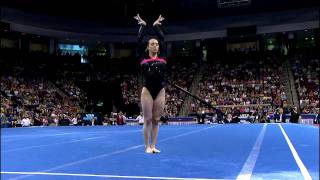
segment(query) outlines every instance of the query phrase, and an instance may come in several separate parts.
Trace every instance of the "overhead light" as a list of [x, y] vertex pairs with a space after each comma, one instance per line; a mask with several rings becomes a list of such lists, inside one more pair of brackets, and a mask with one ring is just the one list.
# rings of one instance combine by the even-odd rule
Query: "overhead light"
[[314, 37], [310, 38], [313, 40], [314, 40]]
[[305, 37], [305, 40], [308, 40], [308, 37]]

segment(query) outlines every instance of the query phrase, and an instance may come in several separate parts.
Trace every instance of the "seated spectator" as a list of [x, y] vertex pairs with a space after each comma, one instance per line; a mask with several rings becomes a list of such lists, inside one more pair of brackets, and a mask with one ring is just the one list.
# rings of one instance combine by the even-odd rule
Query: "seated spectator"
[[141, 111], [139, 116], [137, 116], [136, 120], [138, 121], [139, 125], [143, 125], [144, 124], [143, 111], [142, 113]]
[[123, 114], [122, 111], [120, 111], [117, 116], [116, 121], [117, 125], [124, 125], [126, 122], [126, 118]]
[[30, 121], [29, 117], [26, 116], [26, 117], [21, 120], [21, 126], [24, 127], [29, 127], [31, 125], [31, 121]]

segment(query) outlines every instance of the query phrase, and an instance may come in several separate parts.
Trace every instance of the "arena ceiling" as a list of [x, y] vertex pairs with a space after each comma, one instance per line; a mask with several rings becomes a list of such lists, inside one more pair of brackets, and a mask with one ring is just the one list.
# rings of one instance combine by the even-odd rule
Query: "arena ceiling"
[[44, 15], [62, 17], [66, 17], [86, 21], [90, 21], [115, 26], [125, 26], [134, 24], [135, 22], [132, 18], [137, 12], [148, 21], [153, 21], [161, 13], [169, 22], [181, 22], [185, 21], [210, 18], [226, 16], [230, 16], [266, 12], [278, 11], [302, 8], [319, 6], [319, 0], [249, 0], [251, 5], [241, 7], [223, 8], [218, 8], [217, 3], [218, 0], [109, 0], [105, 1], [99, 0], [81, 0], [76, 1], [72, 0], [68, 1], [64, 0], [1, 0], [0, 4], [1, 6], [20, 10], [27, 12]]

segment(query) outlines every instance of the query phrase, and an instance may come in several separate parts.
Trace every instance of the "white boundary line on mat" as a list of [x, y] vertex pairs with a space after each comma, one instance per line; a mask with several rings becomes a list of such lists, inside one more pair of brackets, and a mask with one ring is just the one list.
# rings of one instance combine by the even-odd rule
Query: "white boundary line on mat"
[[[5, 153], [10, 152], [23, 150], [28, 149], [39, 148], [43, 147], [59, 145], [64, 144], [69, 144], [79, 142], [90, 140], [98, 139], [110, 136], [110, 134], [106, 134], [108, 135], [98, 136], [97, 136], [86, 138], [74, 140], [62, 142], [48, 144], [38, 145], [28, 146], [16, 148], [0, 151], [3, 153]], [[59, 136], [73, 134], [75, 133], [62, 133], [58, 134], [50, 135], [51, 136]], [[141, 130], [135, 130], [133, 131], [124, 131], [127, 132], [141, 132]], [[103, 134], [101, 133], [85, 133], [88, 134]], [[12, 140], [15, 141], [19, 139], [17, 139]], [[8, 142], [10, 142], [10, 140], [5, 141]], [[41, 137], [45, 137], [43, 136], [38, 136]]]
[[106, 137], [108, 137], [108, 135], [106, 136], [102, 136], [86, 138], [74, 140], [70, 141], [62, 142], [47, 144], [40, 145], [28, 146], [18, 148], [10, 149], [2, 151], [0, 152], [5, 153], [17, 151], [29, 149], [45, 147], [50, 146], [60, 145], [65, 144], [69, 144], [79, 142], [91, 140], [98, 139]]
[[[141, 144], [139, 145], [133, 146], [120, 150], [119, 150], [112, 152], [95, 156], [80, 160], [68, 163], [58, 166], [48, 169], [41, 171], [41, 173], [45, 173], [59, 169], [76, 165], [87, 162], [93, 160], [111, 156], [122, 153], [127, 152], [131, 150], [137, 149], [145, 146], [143, 145], [145, 144]], [[184, 136], [198, 132], [199, 132], [218, 126], [214, 125], [216, 126], [212, 126], [205, 128], [184, 133], [174, 136], [163, 139], [157, 142], [159, 142], [159, 143]], [[15, 180], [24, 178], [34, 175], [32, 174], [28, 174], [30, 175], [25, 175], [14, 177], [16, 178], [11, 178], [11, 180]]]
[[117, 178], [136, 179], [148, 179], [167, 180], [217, 180], [219, 179], [203, 178], [190, 178], [172, 177], [163, 177], [145, 176], [125, 176], [115, 175], [97, 174], [85, 174], [67, 173], [55, 173], [37, 172], [0, 172], [3, 174], [12, 174], [31, 175], [37, 175], [56, 176], [68, 176], [87, 177], [94, 177], [113, 178]]
[[252, 175], [252, 172], [255, 166], [257, 159], [259, 155], [261, 146], [265, 133], [267, 125], [268, 124], [264, 124], [262, 129], [251, 151], [244, 165], [243, 166], [241, 171], [237, 177], [237, 180], [250, 180]]
[[287, 143], [296, 162], [304, 178], [304, 180], [312, 180], [312, 178], [302, 161], [299, 156], [293, 145], [290, 140], [288, 136], [281, 125], [282, 124], [278, 124], [280, 128], [283, 135], [284, 136]]

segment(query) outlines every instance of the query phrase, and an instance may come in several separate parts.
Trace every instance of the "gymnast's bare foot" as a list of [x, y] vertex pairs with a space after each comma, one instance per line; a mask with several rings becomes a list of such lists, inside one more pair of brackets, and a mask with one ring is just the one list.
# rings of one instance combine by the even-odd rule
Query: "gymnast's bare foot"
[[151, 147], [148, 147], [145, 149], [145, 153], [153, 153], [153, 149], [152, 151]]

